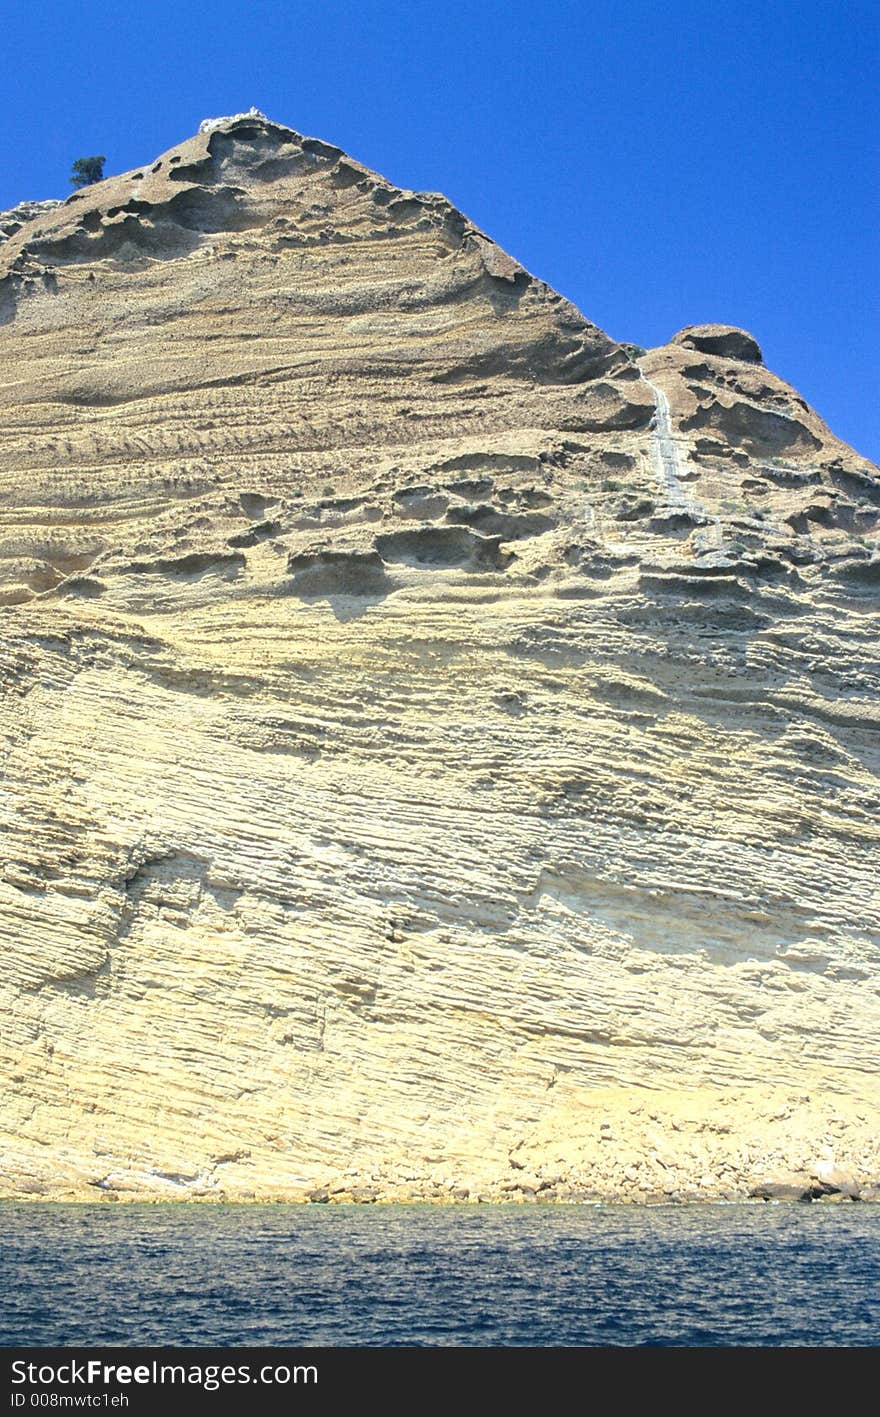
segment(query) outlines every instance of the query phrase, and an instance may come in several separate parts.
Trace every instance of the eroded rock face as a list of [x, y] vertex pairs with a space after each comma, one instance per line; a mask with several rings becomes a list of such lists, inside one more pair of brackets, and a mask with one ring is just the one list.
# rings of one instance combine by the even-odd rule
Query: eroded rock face
[[143, 168], [85, 189], [13, 230], [0, 251], [2, 506], [4, 865], [0, 887], [0, 1188], [5, 1195], [346, 1198], [774, 1195], [840, 1169], [863, 1197], [876, 1193], [878, 980], [877, 469], [846, 447], [735, 331], [677, 339], [637, 362], [435, 194], [403, 192], [332, 147], [253, 114], [220, 121]]
[[747, 362], [762, 363], [763, 357], [757, 341], [747, 331], [731, 326], [710, 324], [686, 327], [673, 337], [671, 343], [677, 344], [706, 353]]
[[21, 230], [24, 225], [35, 221], [42, 215], [56, 209], [61, 205], [60, 201], [52, 199], [44, 201], [26, 201], [19, 204], [14, 208], [0, 213], [0, 247]]

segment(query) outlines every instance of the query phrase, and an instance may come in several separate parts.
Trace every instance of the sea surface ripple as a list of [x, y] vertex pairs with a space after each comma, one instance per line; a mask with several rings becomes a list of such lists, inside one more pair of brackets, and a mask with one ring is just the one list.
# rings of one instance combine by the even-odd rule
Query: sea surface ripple
[[248, 1345], [291, 1346], [876, 1345], [880, 1331], [880, 1207], [864, 1205], [526, 1206], [337, 1206], [137, 1204], [66, 1205], [4, 1203], [0, 1205], [0, 1345]]

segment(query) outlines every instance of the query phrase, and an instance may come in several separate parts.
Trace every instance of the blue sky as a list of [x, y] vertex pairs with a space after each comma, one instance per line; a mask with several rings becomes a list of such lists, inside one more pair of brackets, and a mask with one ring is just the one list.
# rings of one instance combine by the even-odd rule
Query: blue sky
[[194, 132], [201, 118], [256, 106], [300, 131], [333, 141], [401, 186], [442, 191], [533, 272], [550, 282], [614, 337], [647, 345], [663, 343], [684, 324], [717, 320], [742, 325], [759, 337], [769, 365], [797, 386], [840, 436], [880, 460], [880, 134], [875, 113], [880, 81], [880, 12], [874, 0], [739, 0], [735, 6], [716, 0], [532, 0], [209, 0], [152, 0], [137, 7], [103, 0], [0, 0], [5, 55], [0, 150], [0, 210], [22, 199], [65, 195], [72, 159], [105, 152], [108, 174], [138, 165]]

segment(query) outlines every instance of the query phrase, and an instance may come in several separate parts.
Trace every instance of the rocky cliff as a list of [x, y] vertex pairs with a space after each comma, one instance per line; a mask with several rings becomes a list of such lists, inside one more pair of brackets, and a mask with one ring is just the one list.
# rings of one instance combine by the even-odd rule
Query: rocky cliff
[[868, 1190], [879, 1177], [877, 1064], [880, 901], [878, 894], [878, 470], [840, 442], [739, 329], [693, 326], [649, 354], [617, 345], [435, 193], [403, 192], [328, 145], [253, 114], [218, 122], [143, 168], [0, 220], [2, 739], [0, 1191], [46, 1197], [680, 1197]]

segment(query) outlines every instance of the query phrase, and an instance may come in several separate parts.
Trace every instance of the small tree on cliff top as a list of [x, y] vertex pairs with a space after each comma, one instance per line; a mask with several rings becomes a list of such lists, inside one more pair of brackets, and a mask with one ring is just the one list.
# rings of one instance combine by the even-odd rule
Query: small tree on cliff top
[[70, 180], [72, 186], [79, 187], [103, 181], [103, 167], [106, 160], [104, 155], [77, 158], [73, 163]]

